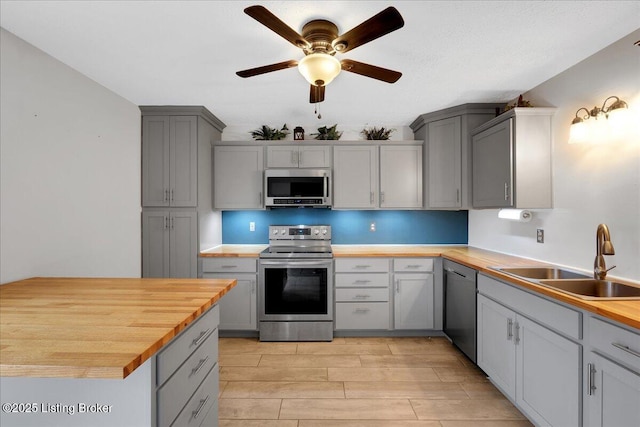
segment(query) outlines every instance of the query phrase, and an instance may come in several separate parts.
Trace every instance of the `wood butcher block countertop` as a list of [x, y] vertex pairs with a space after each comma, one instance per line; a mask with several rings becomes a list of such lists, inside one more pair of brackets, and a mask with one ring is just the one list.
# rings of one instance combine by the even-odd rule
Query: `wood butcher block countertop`
[[0, 376], [124, 379], [215, 303], [237, 283], [234, 279], [160, 279], [118, 278], [31, 278], [0, 286]]
[[[335, 258], [348, 257], [442, 257], [465, 265], [499, 279], [534, 291], [557, 300], [611, 319], [640, 330], [640, 300], [606, 300], [596, 301], [583, 299], [539, 285], [533, 282], [520, 279], [493, 269], [490, 267], [503, 266], [548, 266], [552, 264], [467, 246], [436, 245], [382, 245], [332, 245], [333, 254]], [[200, 256], [209, 257], [241, 256], [246, 257], [258, 257], [261, 250], [268, 245], [221, 245], [200, 254]], [[619, 282], [639, 286], [637, 282], [615, 278]]]

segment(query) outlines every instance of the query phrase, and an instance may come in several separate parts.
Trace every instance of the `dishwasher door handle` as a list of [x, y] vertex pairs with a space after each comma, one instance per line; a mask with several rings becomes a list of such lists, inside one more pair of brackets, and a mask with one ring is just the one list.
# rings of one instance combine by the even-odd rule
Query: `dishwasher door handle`
[[450, 273], [453, 273], [462, 277], [466, 279], [467, 277], [467, 276], [451, 268], [446, 268], [445, 270]]

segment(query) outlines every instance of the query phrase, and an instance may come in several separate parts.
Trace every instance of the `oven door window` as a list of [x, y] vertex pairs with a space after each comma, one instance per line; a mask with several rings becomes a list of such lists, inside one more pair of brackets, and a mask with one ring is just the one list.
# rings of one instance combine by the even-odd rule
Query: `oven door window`
[[265, 315], [328, 314], [328, 300], [327, 295], [328, 289], [326, 268], [265, 268], [265, 293]]

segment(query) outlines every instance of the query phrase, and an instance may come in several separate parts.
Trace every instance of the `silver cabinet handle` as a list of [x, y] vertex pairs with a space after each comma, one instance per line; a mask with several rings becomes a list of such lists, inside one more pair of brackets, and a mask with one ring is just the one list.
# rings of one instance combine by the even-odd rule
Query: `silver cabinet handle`
[[255, 294], [256, 292], [256, 282], [257, 281], [253, 280], [251, 282], [251, 294]]
[[192, 341], [192, 344], [196, 346], [200, 345], [201, 342], [207, 337], [210, 330], [210, 328], [208, 328], [200, 333], [198, 337]]
[[259, 192], [259, 199], [258, 197], [259, 203], [257, 204], [262, 205], [263, 201], [262, 194], [262, 192]]
[[367, 308], [358, 308], [354, 310], [354, 314], [365, 314], [369, 312], [371, 310]]
[[352, 283], [354, 284], [364, 284], [369, 283], [372, 281], [368, 280], [357, 280]]
[[628, 346], [621, 344], [612, 342], [611, 345], [617, 348], [633, 355], [640, 358], [640, 353], [632, 349]]
[[460, 201], [460, 190], [458, 189], [456, 189], [456, 202], [459, 203]]
[[595, 385], [595, 378], [596, 370], [594, 364], [590, 363], [588, 365], [588, 376], [587, 381], [588, 395], [593, 395], [595, 391], [597, 388]]
[[357, 299], [359, 300], [366, 299], [371, 297], [370, 295], [362, 294], [358, 294], [354, 296], [353, 299]]
[[164, 200], [165, 202], [169, 200], [169, 189], [165, 189], [164, 192]]
[[396, 293], [400, 294], [398, 293], [400, 293], [399, 284], [399, 279], [396, 279]]
[[204, 357], [206, 358], [200, 360], [197, 366], [193, 368], [189, 376], [190, 377], [198, 373], [206, 363], [209, 359], [209, 356]]
[[505, 201], [509, 200], [509, 196], [508, 189], [509, 188], [508, 183], [505, 182], [504, 185], [504, 199]]
[[235, 265], [223, 265], [219, 268], [228, 269], [236, 268], [239, 266]]
[[383, 203], [385, 202], [385, 194], [382, 190], [380, 193], [380, 202]]
[[199, 416], [202, 410], [206, 405], [210, 397], [208, 394], [207, 397], [205, 399], [201, 399], [199, 405], [197, 409], [192, 412], [192, 417], [196, 420]]
[[508, 318], [507, 321], [507, 340], [510, 341], [512, 340], [513, 336], [513, 320], [510, 318]]
[[412, 265], [407, 265], [406, 268], [412, 269], [419, 268], [422, 266], [418, 264], [414, 264]]
[[173, 231], [174, 227], [174, 217], [170, 217], [170, 227]]
[[166, 216], [164, 216], [164, 228], [165, 230], [168, 229], [169, 225], [168, 221], [168, 217]]
[[518, 323], [519, 322], [515, 322], [515, 341], [516, 345], [519, 344], [520, 340], [520, 327]]
[[174, 201], [174, 189], [171, 189], [170, 194], [170, 201]]
[[364, 269], [369, 268], [372, 266], [368, 265], [355, 265], [354, 268], [359, 269]]
[[373, 204], [374, 202], [374, 192], [370, 192], [370, 203]]

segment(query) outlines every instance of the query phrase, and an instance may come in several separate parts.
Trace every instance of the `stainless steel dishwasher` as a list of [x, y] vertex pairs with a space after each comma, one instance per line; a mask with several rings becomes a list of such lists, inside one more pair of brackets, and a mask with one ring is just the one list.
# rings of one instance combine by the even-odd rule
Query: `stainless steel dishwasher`
[[444, 332], [465, 355], [475, 363], [476, 359], [476, 300], [477, 292], [476, 279], [477, 271], [463, 265], [445, 259], [443, 263], [444, 275]]

